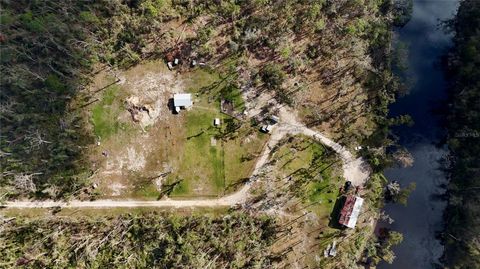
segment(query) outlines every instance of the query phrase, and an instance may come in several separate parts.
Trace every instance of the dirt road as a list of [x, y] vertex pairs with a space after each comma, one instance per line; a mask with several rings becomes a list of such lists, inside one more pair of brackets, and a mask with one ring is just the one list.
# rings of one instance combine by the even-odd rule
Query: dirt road
[[123, 207], [171, 207], [175, 208], [186, 207], [211, 207], [232, 206], [245, 202], [248, 197], [252, 182], [256, 180], [258, 175], [262, 174], [262, 169], [268, 161], [271, 150], [282, 138], [289, 134], [295, 135], [302, 134], [311, 137], [334, 150], [341, 157], [343, 164], [343, 170], [345, 179], [351, 181], [353, 185], [358, 186], [363, 185], [367, 180], [370, 174], [368, 166], [361, 158], [356, 158], [345, 148], [339, 144], [329, 139], [318, 132], [308, 128], [296, 120], [295, 113], [285, 108], [281, 108], [279, 113], [280, 121], [275, 127], [272, 132], [269, 140], [257, 162], [251, 176], [250, 181], [245, 184], [240, 190], [232, 194], [217, 199], [179, 200], [169, 199], [154, 201], [130, 200], [105, 200], [85, 201], [73, 200], [68, 202], [50, 201], [10, 201], [2, 205], [7, 208], [49, 208], [53, 207], [76, 208], [100, 208]]

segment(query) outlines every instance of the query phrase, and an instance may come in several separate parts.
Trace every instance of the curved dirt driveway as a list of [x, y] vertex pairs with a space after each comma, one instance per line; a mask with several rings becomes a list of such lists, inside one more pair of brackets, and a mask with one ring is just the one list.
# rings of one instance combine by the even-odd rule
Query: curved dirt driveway
[[121, 207], [171, 207], [175, 208], [186, 207], [208, 207], [233, 206], [245, 202], [248, 197], [252, 181], [256, 180], [256, 176], [260, 174], [267, 161], [272, 148], [284, 137], [289, 134], [295, 135], [302, 134], [311, 137], [325, 145], [331, 148], [340, 155], [343, 163], [343, 170], [345, 179], [351, 181], [354, 186], [361, 186], [366, 182], [369, 176], [369, 169], [365, 162], [360, 158], [355, 158], [346, 148], [322, 135], [321, 133], [308, 128], [296, 120], [294, 113], [284, 108], [280, 108], [280, 117], [281, 121], [275, 127], [272, 132], [269, 140], [257, 162], [253, 171], [250, 181], [245, 184], [241, 189], [234, 193], [226, 196], [214, 199], [205, 199], [177, 200], [169, 199], [154, 201], [130, 200], [106, 200], [84, 201], [74, 200], [66, 202], [52, 201], [9, 201], [1, 206], [8, 208], [49, 208], [53, 207], [76, 208], [98, 208]]

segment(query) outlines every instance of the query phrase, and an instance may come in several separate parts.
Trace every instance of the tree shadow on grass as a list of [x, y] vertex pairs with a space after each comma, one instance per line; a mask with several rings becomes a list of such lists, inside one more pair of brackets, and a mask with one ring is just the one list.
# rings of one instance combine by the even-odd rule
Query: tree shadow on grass
[[180, 179], [170, 184], [163, 184], [162, 186], [162, 190], [159, 195], [157, 199], [160, 200], [163, 196], [168, 195], [172, 195], [170, 194], [174, 191], [175, 187], [179, 185], [184, 179]]
[[227, 186], [226, 185], [226, 190], [231, 190], [229, 189], [236, 188], [238, 186], [240, 186], [248, 183], [250, 179], [249, 177], [245, 177], [243, 178], [242, 178], [237, 181], [232, 183]]
[[339, 220], [341, 210], [345, 202], [346, 198], [345, 196], [341, 196], [337, 197], [335, 204], [332, 211], [330, 215], [330, 220], [328, 225], [330, 228], [339, 229], [343, 230], [345, 228], [339, 223], [338, 219]]

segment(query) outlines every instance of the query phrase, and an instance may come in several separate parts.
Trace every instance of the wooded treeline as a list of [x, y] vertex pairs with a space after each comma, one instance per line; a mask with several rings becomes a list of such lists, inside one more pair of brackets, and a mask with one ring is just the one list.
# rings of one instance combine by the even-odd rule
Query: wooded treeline
[[276, 225], [271, 218], [264, 216], [254, 217], [243, 214], [231, 214], [220, 217], [194, 216], [183, 217], [166, 214], [147, 213], [138, 215], [127, 214], [116, 217], [81, 218], [63, 217], [32, 219], [1, 219], [2, 231], [0, 235], [0, 268], [13, 268], [17, 266], [24, 268], [175, 268], [268, 268], [275, 258], [269, 250], [275, 235]]
[[451, 154], [448, 169], [450, 180], [448, 187], [449, 200], [446, 212], [446, 227], [445, 236], [446, 248], [445, 255], [446, 265], [452, 268], [472, 269], [480, 267], [480, 117], [480, 1], [474, 0], [466, 0], [461, 2], [456, 18], [450, 22], [450, 26], [454, 33], [454, 46], [448, 58], [448, 71], [451, 76], [450, 99], [446, 120], [448, 131], [448, 144]]

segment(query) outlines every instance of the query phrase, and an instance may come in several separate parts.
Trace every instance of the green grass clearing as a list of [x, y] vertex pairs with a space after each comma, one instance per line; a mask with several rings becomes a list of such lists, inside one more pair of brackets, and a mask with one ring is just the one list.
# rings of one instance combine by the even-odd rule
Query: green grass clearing
[[239, 112], [243, 111], [245, 107], [245, 103], [242, 96], [239, 88], [231, 82], [231, 75], [223, 77], [216, 73], [210, 70], [206, 69], [196, 69], [195, 71], [191, 72], [187, 75], [188, 81], [187, 79], [186, 87], [189, 92], [201, 94], [211, 100], [220, 101], [222, 98], [233, 102], [235, 110]]
[[341, 163], [337, 157], [320, 144], [308, 138], [302, 137], [295, 137], [279, 148], [275, 155], [278, 159], [277, 168], [280, 176], [291, 176], [295, 181], [292, 190], [304, 205], [311, 205], [309, 209], [316, 213], [320, 218], [326, 217], [330, 214], [335, 204], [335, 201], [338, 194], [338, 189], [344, 184], [344, 180], [341, 175], [341, 169], [337, 166]]
[[[222, 193], [225, 187], [223, 161], [223, 149], [221, 141], [217, 138], [221, 135], [221, 129], [213, 126], [214, 117], [224, 119], [224, 116], [214, 110], [203, 109], [196, 107], [189, 111], [182, 111], [185, 115], [185, 120], [186, 136], [183, 151], [178, 154], [182, 155], [180, 165], [175, 173], [170, 176], [170, 184], [178, 180], [182, 180], [173, 190], [172, 195], [177, 196], [187, 196], [193, 194], [210, 196], [211, 195], [217, 195]], [[216, 145], [212, 147], [212, 139], [216, 139]]]
[[[224, 96], [226, 84], [216, 73], [203, 69], [197, 69], [186, 75], [189, 92], [194, 93], [194, 107], [189, 111], [182, 111], [185, 117], [186, 136], [180, 164], [177, 171], [169, 176], [168, 184], [180, 181], [175, 187], [170, 195], [176, 197], [221, 196], [238, 188], [243, 178], [249, 177], [258, 155], [268, 137], [250, 128], [247, 123], [242, 124], [240, 129], [236, 129], [233, 135], [229, 133], [229, 139], [222, 139], [222, 134], [232, 131], [239, 122], [227, 115], [220, 113], [220, 102], [221, 96], [232, 99], [237, 107], [243, 109], [244, 103], [238, 88], [231, 88], [228, 96]], [[222, 123], [220, 127], [213, 127], [214, 118], [220, 118]], [[212, 138], [216, 139], [216, 145], [212, 146]]]
[[[227, 137], [222, 138], [230, 127], [228, 125], [237, 120], [217, 112], [196, 108], [186, 112], [186, 123], [187, 135], [178, 172], [171, 175], [169, 180], [170, 184], [182, 179], [172, 192], [171, 196], [219, 196], [233, 191], [242, 185], [242, 181], [250, 176], [258, 156], [261, 152], [264, 144], [267, 140], [268, 136], [260, 133], [246, 124], [244, 124], [233, 133], [229, 133]], [[220, 118], [222, 122], [221, 128], [212, 126], [214, 117]], [[216, 145], [212, 147], [211, 138], [216, 139]]]
[[92, 109], [91, 121], [94, 127], [94, 134], [99, 137], [105, 139], [116, 133], [120, 130], [125, 130], [129, 126], [125, 123], [118, 122], [118, 117], [123, 108], [123, 105], [121, 101], [121, 97], [122, 93], [120, 87], [116, 85], [112, 85], [105, 89], [103, 93], [102, 98]]
[[[165, 193], [174, 198], [218, 197], [234, 191], [242, 186], [242, 179], [249, 177], [257, 157], [268, 137], [251, 128], [248, 122], [242, 122], [220, 112], [220, 100], [225, 97], [235, 103], [235, 112], [241, 112], [244, 105], [239, 89], [231, 86], [229, 82], [217, 73], [205, 68], [197, 68], [189, 72], [180, 74], [176, 80], [181, 81], [184, 91], [192, 93], [194, 104], [192, 109], [181, 111], [179, 115], [169, 115], [154, 125], [141, 129], [131, 118], [124, 105], [124, 101], [128, 96], [138, 94], [132, 91], [130, 77], [135, 81], [141, 81], [142, 77], [153, 73], [161, 75], [164, 71], [158, 67], [161, 63], [151, 63], [135, 67], [122, 73], [128, 82], [122, 85], [113, 85], [98, 93], [100, 100], [90, 107], [89, 120], [92, 124], [94, 134], [102, 139], [101, 145], [92, 147], [93, 160], [107, 167], [108, 177], [102, 176], [100, 193], [105, 193], [104, 197], [113, 198], [157, 199]], [[137, 160], [144, 160], [144, 168], [132, 171], [131, 164]], [[155, 182], [152, 178], [167, 171], [172, 172], [160, 182]], [[98, 84], [109, 84], [112, 78], [107, 75]], [[220, 118], [222, 123], [220, 127], [213, 126], [214, 118]], [[118, 191], [110, 186], [114, 183], [125, 187]], [[108, 151], [109, 157], [102, 156], [102, 151]], [[156, 184], [162, 184], [163, 194]]]

